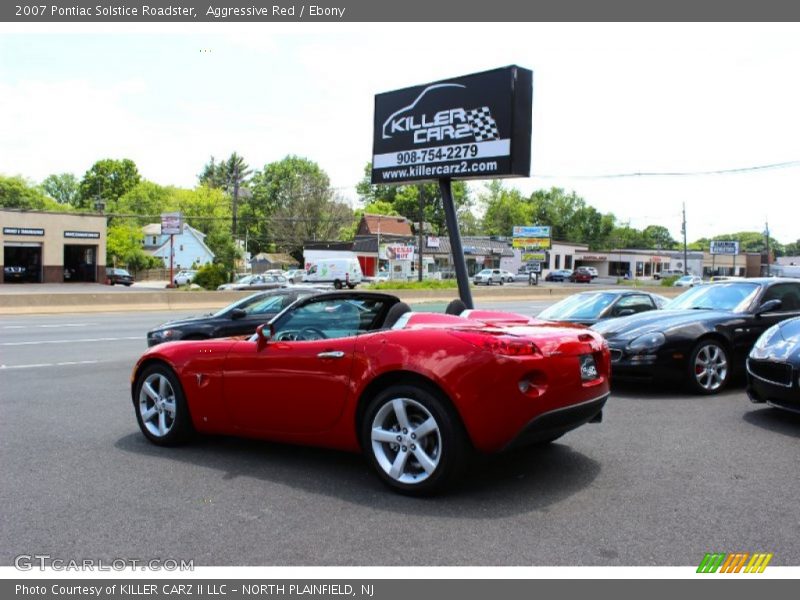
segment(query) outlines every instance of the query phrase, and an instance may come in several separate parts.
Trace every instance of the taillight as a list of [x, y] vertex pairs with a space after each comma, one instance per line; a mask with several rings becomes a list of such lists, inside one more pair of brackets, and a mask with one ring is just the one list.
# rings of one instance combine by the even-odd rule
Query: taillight
[[473, 331], [455, 330], [450, 332], [455, 336], [479, 348], [499, 355], [510, 356], [541, 356], [540, 350], [532, 341], [519, 337], [501, 333], [496, 333], [481, 331]]

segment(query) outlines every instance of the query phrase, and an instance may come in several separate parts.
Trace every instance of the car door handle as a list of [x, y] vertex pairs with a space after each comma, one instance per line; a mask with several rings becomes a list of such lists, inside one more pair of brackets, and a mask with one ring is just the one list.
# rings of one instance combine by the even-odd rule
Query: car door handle
[[342, 351], [325, 351], [317, 354], [317, 357], [321, 359], [339, 359], [344, 357], [346, 354]]

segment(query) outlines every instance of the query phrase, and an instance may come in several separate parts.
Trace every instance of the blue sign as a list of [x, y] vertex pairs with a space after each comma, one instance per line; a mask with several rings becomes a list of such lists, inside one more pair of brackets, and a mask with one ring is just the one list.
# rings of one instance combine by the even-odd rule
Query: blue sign
[[513, 226], [513, 237], [523, 237], [546, 238], [551, 237], [551, 226]]

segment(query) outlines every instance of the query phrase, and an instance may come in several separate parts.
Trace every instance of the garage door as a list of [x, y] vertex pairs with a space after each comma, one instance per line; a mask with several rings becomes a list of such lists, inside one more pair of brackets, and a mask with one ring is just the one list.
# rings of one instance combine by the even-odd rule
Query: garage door
[[3, 279], [5, 283], [40, 283], [42, 279], [42, 244], [30, 242], [4, 242], [4, 256], [3, 264], [4, 268]]

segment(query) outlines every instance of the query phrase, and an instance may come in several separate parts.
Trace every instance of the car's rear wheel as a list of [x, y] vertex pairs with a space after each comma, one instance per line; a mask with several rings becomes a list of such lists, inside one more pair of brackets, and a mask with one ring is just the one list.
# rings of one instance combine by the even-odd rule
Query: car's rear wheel
[[166, 446], [177, 445], [186, 441], [193, 431], [188, 407], [181, 384], [174, 372], [164, 364], [154, 364], [144, 369], [137, 378], [134, 397], [137, 420], [141, 430], [147, 439], [156, 444]]
[[730, 378], [730, 366], [727, 349], [719, 341], [706, 339], [699, 342], [693, 350], [690, 356], [688, 365], [689, 371], [689, 384], [693, 391], [699, 394], [709, 395], [718, 393], [726, 386]]
[[337, 290], [341, 290], [343, 286], [341, 281], [337, 279], [337, 280], [334, 281], [334, 288]]
[[426, 495], [441, 491], [456, 480], [466, 466], [469, 453], [469, 442], [458, 415], [439, 395], [421, 386], [406, 384], [390, 386], [379, 393], [370, 401], [365, 412], [361, 430], [362, 449], [380, 478], [396, 491], [411, 495]]

